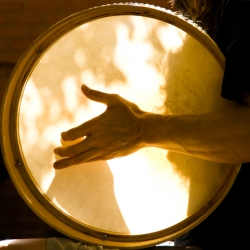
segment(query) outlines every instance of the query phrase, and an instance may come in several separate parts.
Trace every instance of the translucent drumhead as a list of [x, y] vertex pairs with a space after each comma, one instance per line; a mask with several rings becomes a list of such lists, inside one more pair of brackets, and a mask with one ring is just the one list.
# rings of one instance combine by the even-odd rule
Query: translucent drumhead
[[[223, 73], [221, 64], [211, 51], [216, 46], [212, 43], [204, 45], [201, 41], [203, 36], [209, 40], [206, 35], [185, 22], [185, 30], [158, 18], [130, 14], [128, 15], [113, 15], [94, 18], [77, 25], [71, 25], [72, 18], [67, 20], [69, 28], [61, 35], [51, 41], [28, 69], [28, 73], [19, 92], [19, 100], [16, 115], [18, 149], [22, 163], [22, 175], [34, 195], [49, 212], [57, 219], [81, 232], [92, 232], [107, 237], [121, 235], [128, 241], [133, 236], [148, 235], [156, 239], [155, 233], [166, 231], [168, 235], [164, 239], [170, 238], [188, 229], [208, 216], [229, 189], [235, 174], [228, 180], [234, 166], [211, 162], [155, 148], [145, 148], [129, 156], [111, 160], [77, 165], [61, 170], [53, 170], [53, 164], [57, 156], [53, 153], [54, 147], [66, 144], [61, 140], [60, 133], [65, 131], [99, 115], [105, 111], [105, 105], [88, 100], [82, 93], [80, 88], [83, 82], [93, 89], [110, 93], [116, 93], [136, 104], [145, 111], [169, 115], [195, 114], [206, 113], [226, 107], [228, 103], [219, 96]], [[131, 6], [131, 10], [136, 10], [136, 6]], [[164, 13], [174, 18], [170, 13]]]

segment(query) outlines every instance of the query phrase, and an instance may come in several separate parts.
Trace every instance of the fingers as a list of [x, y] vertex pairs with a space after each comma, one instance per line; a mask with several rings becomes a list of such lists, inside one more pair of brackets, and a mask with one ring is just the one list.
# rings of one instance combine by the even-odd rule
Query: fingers
[[54, 153], [62, 157], [71, 157], [75, 155], [77, 155], [81, 153], [89, 150], [95, 147], [89, 143], [89, 138], [87, 137], [81, 141], [72, 145], [65, 147], [58, 147], [54, 149]]
[[82, 137], [84, 137], [92, 133], [90, 132], [93, 131], [93, 121], [95, 118], [93, 119], [88, 121], [78, 126], [67, 131], [61, 133], [61, 136], [64, 141], [72, 141]]
[[82, 86], [82, 90], [86, 97], [94, 101], [102, 103], [107, 105], [108, 107], [109, 108], [120, 103], [124, 103], [135, 111], [138, 112], [143, 113], [136, 104], [129, 101], [125, 99], [118, 95], [114, 94], [110, 94], [94, 90], [89, 88], [84, 84]]
[[115, 103], [115, 99], [113, 94], [109, 94], [102, 92], [94, 90], [89, 88], [84, 84], [82, 86], [82, 92], [83, 92], [85, 96], [94, 101], [102, 103], [107, 105], [108, 106], [113, 105]]
[[61, 169], [66, 168], [70, 166], [75, 165], [86, 162], [90, 162], [92, 158], [96, 158], [94, 159], [100, 158], [96, 149], [91, 149], [89, 150], [84, 152], [74, 156], [75, 157], [71, 157], [60, 160], [54, 163], [53, 167], [56, 169]]
[[[106, 104], [109, 108], [113, 106], [118, 103], [119, 96], [113, 94], [109, 94], [94, 90], [90, 89], [86, 85], [82, 85], [82, 90], [85, 95], [91, 100]], [[94, 121], [98, 118], [96, 117], [91, 120], [86, 122], [79, 126], [62, 133], [61, 135], [63, 140], [68, 141], [77, 139], [77, 138], [86, 136], [92, 132], [94, 127], [96, 123]]]

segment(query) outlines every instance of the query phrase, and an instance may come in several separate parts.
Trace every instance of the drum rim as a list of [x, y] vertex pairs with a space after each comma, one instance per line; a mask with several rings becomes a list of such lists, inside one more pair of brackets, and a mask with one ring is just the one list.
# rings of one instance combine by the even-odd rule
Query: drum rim
[[[137, 235], [127, 235], [110, 232], [106, 232], [96, 228], [81, 226], [77, 222], [72, 224], [72, 220], [65, 216], [58, 216], [58, 210], [43, 196], [41, 191], [37, 191], [37, 186], [33, 183], [27, 170], [25, 160], [20, 151], [18, 129], [18, 119], [19, 103], [22, 92], [27, 79], [32, 72], [40, 58], [56, 41], [76, 27], [93, 20], [109, 16], [130, 15], [150, 17], [159, 20], [170, 23], [183, 30], [195, 38], [205, 46], [212, 54], [223, 70], [225, 65], [225, 58], [217, 46], [208, 35], [195, 25], [190, 23], [182, 17], [162, 8], [149, 5], [127, 3], [129, 4], [118, 4], [102, 6], [82, 11], [66, 18], [54, 25], [36, 39], [33, 43], [23, 55], [17, 64], [10, 78], [9, 84], [4, 95], [1, 110], [1, 145], [4, 158], [7, 168], [14, 183], [19, 192], [28, 205], [48, 224], [72, 238], [90, 243], [119, 247], [133, 247], [152, 246], [161, 242], [172, 239], [188, 231], [209, 216], [224, 198], [230, 189], [237, 175], [239, 169], [239, 165], [232, 165], [228, 173], [225, 181], [203, 206], [194, 213], [181, 222], [164, 230], [147, 234]], [[35, 199], [37, 207], [33, 205], [31, 199]], [[51, 210], [51, 205], [56, 211]], [[8, 156], [10, 150], [12, 155]], [[10, 95], [11, 89], [14, 92]], [[10, 131], [16, 131], [11, 134]], [[30, 192], [29, 186], [32, 187]], [[46, 199], [47, 203], [43, 200]]]

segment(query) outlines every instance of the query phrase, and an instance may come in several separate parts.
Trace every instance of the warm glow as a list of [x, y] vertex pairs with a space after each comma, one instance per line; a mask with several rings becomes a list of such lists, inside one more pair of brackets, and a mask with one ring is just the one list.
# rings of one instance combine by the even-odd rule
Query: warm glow
[[146, 148], [134, 154], [129, 157], [116, 159], [108, 162], [115, 181], [114, 188], [117, 201], [127, 225], [130, 229], [132, 234], [144, 231], [147, 232], [151, 230], [156, 232], [159, 228], [170, 227], [186, 217], [188, 203], [189, 179], [183, 180], [178, 174], [174, 173], [174, 170], [166, 159], [166, 151], [152, 148]]
[[[163, 114], [183, 114], [209, 112], [221, 104], [220, 99], [211, 100], [210, 96], [220, 91], [209, 84], [221, 82], [222, 72], [210, 54], [197, 42], [188, 35], [169, 24], [149, 18], [137, 16], [118, 16], [105, 18], [84, 24], [68, 33], [53, 45], [38, 63], [27, 82], [20, 105], [19, 126], [21, 147], [32, 177], [37, 185], [58, 210], [63, 212], [82, 223], [104, 230], [125, 234], [146, 234], [167, 228], [181, 221], [199, 208], [220, 183], [225, 174], [225, 168], [218, 164], [172, 153], [159, 149], [148, 148], [123, 158], [75, 166], [55, 172], [52, 165], [55, 160], [54, 148], [61, 145], [61, 132], [65, 131], [95, 117], [105, 111], [105, 105], [88, 100], [81, 92], [81, 84], [85, 83], [92, 88], [110, 93], [116, 93], [135, 103], [143, 110]], [[201, 64], [205, 77], [201, 75]], [[206, 66], [209, 62], [215, 67]], [[195, 49], [195, 56], [191, 53]]]
[[157, 35], [158, 39], [162, 41], [162, 45], [166, 51], [170, 51], [172, 53], [176, 53], [181, 49], [183, 45], [183, 41], [184, 41], [187, 34], [184, 31], [178, 30], [173, 26], [167, 26], [169, 27], [164, 26], [166, 27], [161, 27], [158, 29], [157, 30]]

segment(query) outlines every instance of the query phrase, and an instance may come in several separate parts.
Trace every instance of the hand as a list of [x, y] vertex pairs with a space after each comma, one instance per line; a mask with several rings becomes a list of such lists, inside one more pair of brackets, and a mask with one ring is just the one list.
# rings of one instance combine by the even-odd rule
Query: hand
[[145, 113], [139, 109], [138, 106], [124, 99], [118, 95], [112, 94], [108, 94], [90, 89], [86, 85], [82, 85], [82, 90], [86, 97], [90, 99], [107, 105], [107, 109], [103, 114], [88, 121], [77, 127], [62, 133], [62, 138], [64, 141], [75, 140], [80, 138], [84, 138], [83, 140], [71, 146], [65, 147], [60, 147], [55, 149], [55, 153], [63, 157], [67, 157], [54, 163], [54, 168], [59, 169], [67, 167], [71, 165], [100, 160], [106, 160], [127, 155], [139, 150], [143, 146], [141, 132], [141, 124], [140, 117]]

